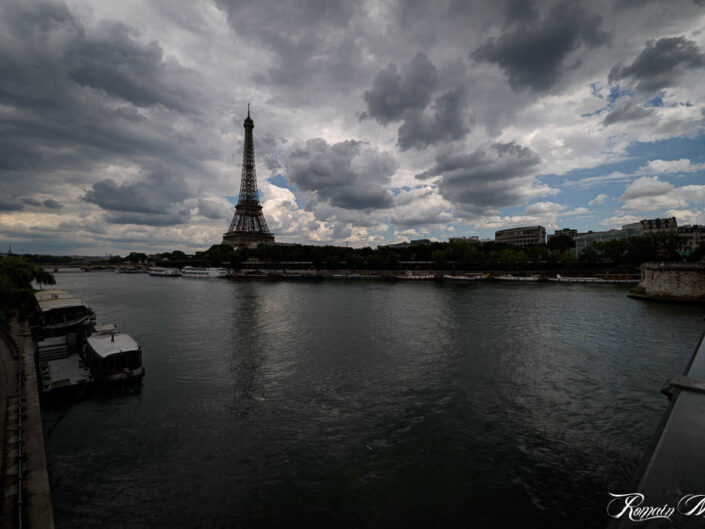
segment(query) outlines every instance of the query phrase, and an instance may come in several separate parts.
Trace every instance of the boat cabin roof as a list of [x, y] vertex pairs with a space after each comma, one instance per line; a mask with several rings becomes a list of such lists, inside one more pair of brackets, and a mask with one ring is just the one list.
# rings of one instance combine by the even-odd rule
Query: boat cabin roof
[[51, 299], [38, 300], [38, 304], [41, 311], [46, 312], [53, 310], [70, 308], [81, 307], [85, 307], [85, 304], [80, 299], [72, 298], [55, 298]]
[[60, 290], [55, 290], [42, 290], [35, 292], [34, 297], [35, 295], [35, 300], [39, 301], [43, 300], [61, 298], [67, 298], [71, 297], [68, 291]]
[[116, 332], [117, 328], [115, 324], [109, 323], [101, 323], [103, 324], [98, 324], [94, 325], [94, 332], [97, 333], [107, 333]]
[[115, 354], [137, 350], [139, 349], [139, 344], [131, 337], [124, 333], [115, 332], [117, 333], [94, 334], [87, 338], [88, 345], [96, 354], [103, 359]]

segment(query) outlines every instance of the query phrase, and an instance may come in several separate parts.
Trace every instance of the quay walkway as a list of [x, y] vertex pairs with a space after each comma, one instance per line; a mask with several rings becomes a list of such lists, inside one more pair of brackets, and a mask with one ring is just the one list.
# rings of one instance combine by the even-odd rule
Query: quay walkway
[[32, 343], [27, 326], [14, 321], [11, 330], [0, 327], [0, 481], [3, 493], [0, 514], [0, 529], [54, 529], [54, 523], [40, 410], [38, 390]]
[[607, 511], [613, 518], [609, 524], [608, 529], [645, 528], [701, 528], [705, 526], [705, 452], [703, 448], [705, 444], [705, 334], [703, 332], [683, 375], [672, 375], [665, 383], [661, 391], [669, 400], [668, 407], [635, 474], [631, 488], [626, 491], [611, 491], [631, 496], [616, 498]]

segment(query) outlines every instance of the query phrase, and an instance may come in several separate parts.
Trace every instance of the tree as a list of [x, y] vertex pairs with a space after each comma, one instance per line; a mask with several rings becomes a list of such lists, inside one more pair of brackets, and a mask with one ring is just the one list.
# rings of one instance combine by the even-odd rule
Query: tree
[[51, 285], [55, 284], [54, 276], [50, 273], [29, 263], [22, 258], [11, 256], [0, 258], [0, 320], [5, 323], [8, 321], [10, 312], [14, 310], [27, 311], [31, 305], [33, 291], [32, 282], [36, 282], [40, 285]]
[[571, 236], [564, 234], [559, 235], [551, 236], [547, 243], [548, 248], [553, 251], [560, 253], [575, 247], [575, 242]]
[[594, 243], [587, 246], [581, 251], [579, 256], [579, 260], [583, 262], [593, 263], [600, 260], [600, 253], [597, 248], [597, 245]]
[[145, 253], [131, 252], [128, 257], [128, 259], [132, 264], [136, 264], [141, 262], [145, 262], [147, 259], [147, 257]]
[[236, 255], [236, 251], [232, 246], [226, 245], [212, 245], [202, 256], [210, 266], [219, 266], [226, 263], [231, 264], [237, 261]]

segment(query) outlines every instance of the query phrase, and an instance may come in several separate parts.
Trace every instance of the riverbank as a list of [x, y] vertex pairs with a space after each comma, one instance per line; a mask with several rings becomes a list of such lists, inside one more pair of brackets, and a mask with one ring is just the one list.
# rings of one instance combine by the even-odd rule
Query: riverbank
[[705, 263], [645, 263], [641, 268], [642, 279], [638, 287], [632, 290], [629, 295], [634, 298], [649, 300], [688, 302], [705, 304]]
[[3, 384], [0, 390], [0, 418], [2, 458], [1, 468], [3, 489], [1, 528], [8, 529], [24, 526], [33, 529], [53, 529], [54, 522], [45, 448], [32, 343], [27, 326], [13, 320], [10, 333], [0, 332], [0, 380]]

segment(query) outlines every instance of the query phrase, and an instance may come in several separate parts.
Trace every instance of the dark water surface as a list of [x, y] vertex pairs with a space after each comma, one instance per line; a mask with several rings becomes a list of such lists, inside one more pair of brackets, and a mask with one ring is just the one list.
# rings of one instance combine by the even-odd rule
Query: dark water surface
[[303, 282], [243, 282], [178, 279], [108, 273], [57, 274], [57, 284], [84, 299], [97, 312], [99, 322], [115, 322], [141, 342], [147, 375], [140, 386], [100, 391], [70, 408], [55, 406], [44, 410], [45, 432], [65, 413], [47, 441], [57, 525], [64, 528], [236, 527], [604, 527], [608, 491], [627, 492], [633, 472], [667, 405], [659, 390], [667, 376], [682, 373], [703, 329], [701, 307], [631, 301], [625, 288], [604, 285]]

